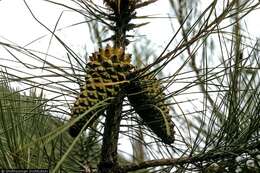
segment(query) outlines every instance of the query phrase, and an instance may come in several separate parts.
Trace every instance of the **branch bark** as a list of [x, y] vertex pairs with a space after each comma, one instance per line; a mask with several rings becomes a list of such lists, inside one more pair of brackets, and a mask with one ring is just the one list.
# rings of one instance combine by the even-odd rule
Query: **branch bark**
[[123, 99], [123, 93], [120, 93], [118, 97], [113, 100], [113, 101], [108, 108], [107, 111], [103, 136], [103, 141], [101, 154], [101, 158], [100, 162], [98, 166], [98, 173], [115, 173], [119, 172], [117, 158], [117, 147], [119, 132], [120, 127], [121, 115]]

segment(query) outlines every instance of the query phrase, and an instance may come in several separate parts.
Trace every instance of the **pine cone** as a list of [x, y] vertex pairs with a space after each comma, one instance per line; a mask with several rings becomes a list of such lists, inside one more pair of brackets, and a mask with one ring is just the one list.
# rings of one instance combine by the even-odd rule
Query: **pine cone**
[[[89, 58], [90, 61], [86, 64], [86, 71], [85, 84], [80, 90], [80, 94], [77, 98], [72, 109], [71, 119], [78, 116], [88, 110], [96, 104], [103, 100], [108, 98], [117, 96], [120, 90], [122, 85], [126, 82], [126, 77], [129, 72], [135, 67], [130, 64], [131, 58], [129, 54], [124, 53], [123, 49], [119, 48], [113, 48], [108, 45], [105, 49], [101, 49], [97, 52], [93, 53]], [[95, 112], [103, 113], [99, 111], [101, 110], [96, 110], [89, 113], [80, 120], [70, 127], [69, 131], [70, 135], [74, 137], [77, 136], [81, 129], [88, 120]]]
[[131, 75], [132, 80], [129, 85], [125, 87], [126, 92], [130, 103], [133, 107], [137, 114], [141, 117], [144, 122], [157, 136], [161, 138], [164, 143], [169, 144], [173, 143], [175, 138], [174, 137], [175, 132], [174, 129], [174, 124], [171, 120], [169, 113], [169, 109], [165, 102], [165, 95], [159, 81], [155, 78], [148, 75], [142, 79], [134, 79], [138, 75]]

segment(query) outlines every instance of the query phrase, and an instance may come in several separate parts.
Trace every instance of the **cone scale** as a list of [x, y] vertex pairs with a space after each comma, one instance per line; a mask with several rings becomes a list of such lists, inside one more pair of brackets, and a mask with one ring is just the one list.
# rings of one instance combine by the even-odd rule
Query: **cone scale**
[[[128, 96], [128, 100], [133, 107], [136, 112], [142, 119], [145, 124], [160, 138], [161, 138], [164, 143], [169, 144], [173, 143], [175, 139], [174, 136], [175, 132], [174, 129], [174, 125], [169, 114], [169, 109], [165, 102], [165, 94], [163, 93], [163, 89], [159, 81], [155, 78], [148, 75], [142, 79], [138, 79], [134, 80], [126, 87], [126, 91]], [[137, 78], [137, 76], [132, 76], [132, 78]]]
[[[123, 49], [119, 48], [113, 48], [108, 45], [105, 49], [99, 49], [99, 51], [94, 53], [89, 57], [89, 61], [86, 66], [85, 84], [81, 87], [79, 96], [77, 97], [72, 109], [71, 119], [75, 118], [82, 114], [100, 102], [104, 100], [109, 98], [116, 97], [120, 91], [121, 87], [126, 81], [126, 77], [130, 71], [135, 67], [130, 64], [131, 59], [130, 55], [124, 53]], [[72, 137], [76, 137], [82, 128], [89, 119], [97, 112], [102, 113], [102, 111], [98, 110], [94, 110], [75, 123], [74, 125], [70, 127], [69, 132]]]
[[[80, 93], [73, 106], [71, 115], [71, 119], [75, 118], [82, 114], [100, 102], [110, 98], [115, 98], [121, 91], [126, 94], [131, 105], [135, 111], [142, 119], [145, 125], [149, 127], [164, 143], [169, 144], [174, 143], [174, 124], [171, 120], [171, 116], [169, 114], [169, 109], [164, 100], [165, 96], [163, 89], [158, 80], [150, 75], [148, 75], [143, 78], [138, 78], [138, 74], [133, 71], [134, 67], [131, 63], [131, 58], [129, 54], [125, 54], [123, 48], [113, 48], [108, 45], [105, 49], [99, 49], [99, 51], [94, 53], [89, 57], [89, 61], [86, 66], [85, 84], [80, 89]], [[100, 110], [94, 110], [86, 115], [69, 128], [69, 132], [72, 137], [76, 137], [79, 133], [87, 121], [96, 113], [100, 114], [104, 111]], [[95, 117], [94, 119], [91, 121], [95, 121]]]

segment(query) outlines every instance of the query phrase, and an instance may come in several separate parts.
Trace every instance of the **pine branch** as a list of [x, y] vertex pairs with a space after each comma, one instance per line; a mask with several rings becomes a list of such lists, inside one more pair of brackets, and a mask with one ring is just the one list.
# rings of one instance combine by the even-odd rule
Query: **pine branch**
[[220, 160], [221, 161], [227, 159], [232, 159], [244, 153], [248, 153], [248, 152], [258, 148], [260, 147], [260, 141], [251, 144], [247, 146], [238, 148], [232, 148], [226, 149], [224, 148], [216, 150], [216, 149], [211, 150], [205, 153], [199, 154], [192, 156], [184, 157], [169, 159], [162, 159], [150, 160], [146, 161], [136, 164], [137, 163], [130, 164], [123, 166], [120, 168], [122, 173], [130, 171], [134, 171], [151, 167], [164, 166], [180, 166], [186, 164], [190, 164], [197, 165], [198, 163], [209, 162], [211, 161], [216, 162]]
[[116, 173], [118, 169], [117, 156], [117, 146], [119, 133], [121, 117], [122, 105], [123, 99], [123, 95], [121, 92], [118, 97], [111, 103], [107, 111], [107, 116], [106, 116], [104, 132], [103, 137], [103, 141], [101, 155], [101, 160], [98, 167], [98, 173]]
[[[105, 125], [103, 137], [103, 141], [101, 155], [101, 160], [98, 166], [98, 173], [115, 173], [119, 172], [119, 167], [117, 161], [117, 147], [121, 118], [122, 106], [124, 95], [123, 93], [119, 93], [119, 94], [115, 99], [110, 105], [107, 111], [107, 116], [105, 121]], [[110, 16], [110, 20], [114, 22], [114, 26], [109, 28], [114, 31], [114, 35], [111, 37], [114, 43], [114, 48], [121, 48], [125, 49], [129, 42], [126, 38], [126, 32], [135, 26], [130, 24], [131, 19], [135, 16], [135, 6], [138, 1], [132, 1], [128, 0], [121, 3], [121, 0], [117, 1], [109, 0], [104, 0], [104, 2], [112, 13]]]

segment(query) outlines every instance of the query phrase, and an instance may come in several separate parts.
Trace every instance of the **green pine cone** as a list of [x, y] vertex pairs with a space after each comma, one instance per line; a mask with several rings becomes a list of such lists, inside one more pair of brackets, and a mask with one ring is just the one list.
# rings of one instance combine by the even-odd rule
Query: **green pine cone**
[[132, 74], [129, 78], [133, 79], [128, 86], [125, 87], [128, 99], [130, 103], [133, 107], [137, 114], [141, 117], [144, 122], [157, 136], [161, 138], [164, 143], [169, 144], [173, 143], [175, 139], [174, 136], [175, 132], [174, 129], [174, 125], [169, 114], [169, 109], [165, 102], [165, 95], [159, 81], [155, 78], [148, 75], [142, 79], [134, 79], [138, 75]]
[[[101, 101], [108, 98], [117, 96], [123, 84], [126, 83], [126, 77], [131, 70], [135, 67], [130, 64], [131, 58], [129, 54], [124, 53], [123, 49], [119, 48], [113, 48], [108, 45], [105, 49], [101, 49], [97, 52], [93, 53], [89, 58], [89, 61], [86, 66], [86, 71], [85, 84], [80, 90], [80, 94], [77, 98], [72, 109], [71, 117], [72, 119], [78, 116], [88, 110], [95, 105]], [[97, 112], [102, 113], [100, 110], [96, 110], [89, 113], [80, 120], [75, 123], [69, 130], [70, 135], [74, 137], [78, 135], [78, 134], [82, 128], [92, 115]]]

